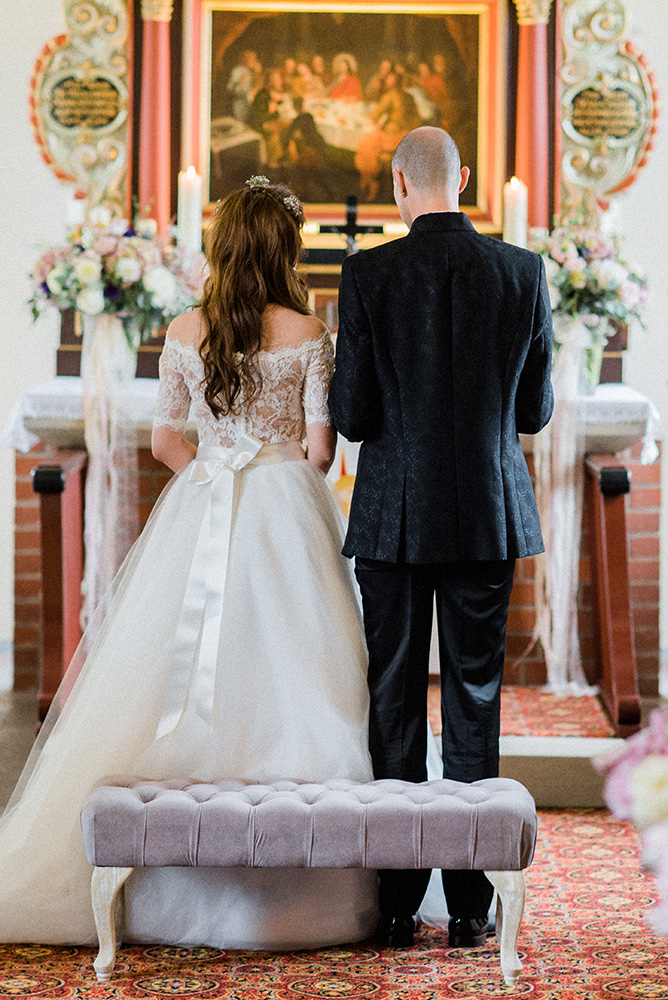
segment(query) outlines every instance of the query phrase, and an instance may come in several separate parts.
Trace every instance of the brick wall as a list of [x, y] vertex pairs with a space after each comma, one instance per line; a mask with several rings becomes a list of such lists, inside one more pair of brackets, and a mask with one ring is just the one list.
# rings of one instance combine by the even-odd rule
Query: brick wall
[[[630, 542], [630, 565], [637, 660], [641, 696], [654, 696], [658, 691], [659, 645], [659, 540], [660, 462], [648, 467], [639, 465], [639, 446], [627, 464], [632, 472], [632, 491], [626, 499]], [[15, 593], [15, 686], [21, 689], [36, 686], [39, 668], [41, 599], [39, 498], [31, 491], [30, 470], [39, 464], [54, 464], [69, 454], [41, 448], [16, 457]], [[505, 683], [542, 684], [546, 679], [544, 656], [540, 647], [534, 648], [519, 662], [529, 645], [535, 621], [534, 590], [535, 559], [529, 558], [518, 561], [508, 623]], [[591, 678], [595, 674], [588, 531], [583, 534], [580, 580], [579, 610], [581, 647], [585, 669]], [[170, 477], [170, 473], [145, 450], [139, 453], [139, 523], [144, 525], [157, 497]]]
[[[15, 558], [14, 687], [21, 690], [37, 686], [40, 664], [41, 624], [41, 597], [40, 508], [38, 495], [33, 492], [30, 472], [39, 465], [59, 464], [69, 456], [70, 452], [38, 446], [27, 455], [16, 454]], [[148, 450], [139, 451], [138, 520], [140, 526], [144, 525], [158, 496], [172, 475], [162, 463], [156, 461]]]

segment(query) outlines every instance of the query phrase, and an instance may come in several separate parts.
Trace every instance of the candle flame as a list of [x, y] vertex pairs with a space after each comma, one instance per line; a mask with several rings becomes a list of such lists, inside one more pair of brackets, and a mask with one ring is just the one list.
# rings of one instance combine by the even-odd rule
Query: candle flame
[[187, 168], [186, 175], [187, 177], [192, 179], [193, 178], [197, 177], [197, 173], [195, 167], [191, 165]]

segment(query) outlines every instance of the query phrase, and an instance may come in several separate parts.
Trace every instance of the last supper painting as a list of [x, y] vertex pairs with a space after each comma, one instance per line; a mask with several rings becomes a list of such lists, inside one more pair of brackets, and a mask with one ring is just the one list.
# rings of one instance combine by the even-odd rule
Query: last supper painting
[[481, 23], [479, 13], [404, 13], [382, 8], [371, 12], [367, 9], [266, 10], [214, 9], [211, 14], [210, 35], [211, 82], [209, 148], [209, 196], [215, 202], [255, 173], [279, 174], [307, 203], [326, 204], [342, 203], [352, 193], [364, 204], [379, 206], [392, 202], [390, 160], [399, 141], [408, 131], [421, 125], [437, 125], [456, 132], [463, 160], [472, 167], [471, 181], [462, 202], [476, 205], [480, 110]]

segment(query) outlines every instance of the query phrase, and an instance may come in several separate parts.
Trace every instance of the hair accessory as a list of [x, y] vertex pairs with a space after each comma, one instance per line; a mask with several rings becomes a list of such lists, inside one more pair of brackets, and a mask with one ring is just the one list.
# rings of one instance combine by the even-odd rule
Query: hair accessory
[[258, 189], [269, 188], [271, 184], [270, 179], [263, 175], [252, 175], [246, 182], [244, 185], [252, 189]]
[[[296, 196], [292, 194], [283, 195], [278, 191], [274, 192], [280, 197], [284, 205], [287, 209], [295, 218], [299, 222], [302, 218], [302, 211], [300, 203]], [[245, 182], [245, 186], [254, 190], [269, 190], [271, 187], [271, 181], [265, 175], [253, 175]]]

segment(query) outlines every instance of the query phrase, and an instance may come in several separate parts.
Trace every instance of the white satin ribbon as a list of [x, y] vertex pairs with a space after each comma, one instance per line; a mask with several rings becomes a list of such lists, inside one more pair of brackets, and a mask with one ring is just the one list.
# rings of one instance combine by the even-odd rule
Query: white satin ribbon
[[156, 732], [156, 740], [174, 730], [190, 703], [201, 720], [211, 725], [217, 657], [221, 629], [230, 541], [233, 518], [236, 475], [252, 463], [289, 461], [305, 457], [300, 444], [294, 441], [273, 445], [264, 445], [250, 434], [244, 434], [231, 450], [215, 445], [199, 445], [196, 457], [183, 473], [187, 485], [208, 489], [209, 495], [196, 544], [173, 644], [161, 717]]

